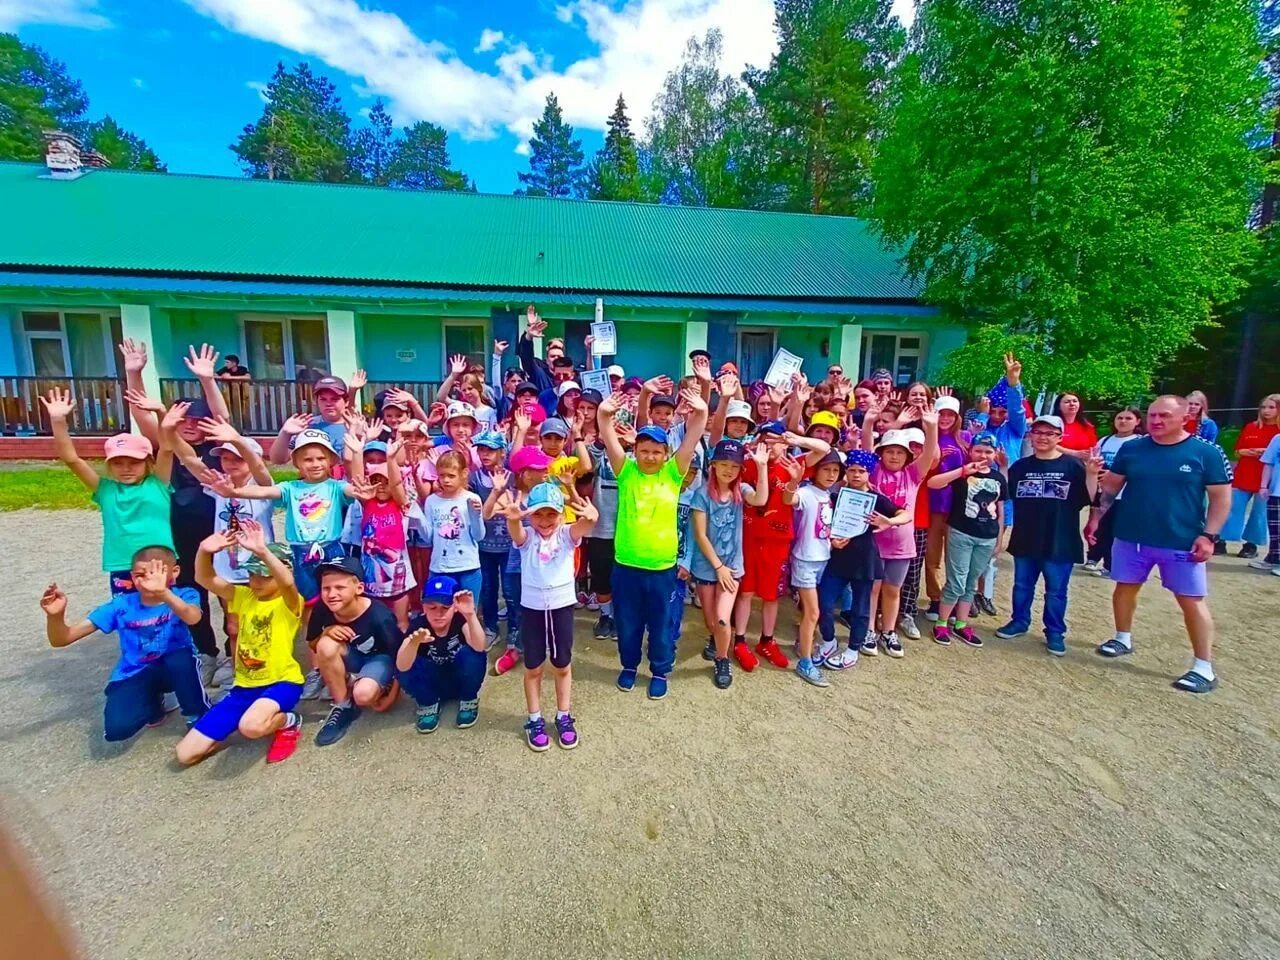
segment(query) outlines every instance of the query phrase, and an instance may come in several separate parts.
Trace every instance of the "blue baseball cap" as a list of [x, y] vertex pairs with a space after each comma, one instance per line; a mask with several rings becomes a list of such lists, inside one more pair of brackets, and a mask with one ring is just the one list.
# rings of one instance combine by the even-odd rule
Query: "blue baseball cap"
[[542, 425], [540, 429], [540, 436], [556, 435], [565, 438], [569, 438], [570, 431], [567, 424], [562, 418], [554, 417], [546, 420]]
[[423, 587], [422, 595], [424, 602], [433, 602], [445, 604], [453, 604], [454, 595], [458, 590], [458, 582], [450, 577], [442, 575], [430, 577]]
[[669, 442], [667, 431], [663, 427], [651, 424], [640, 428], [636, 433], [636, 442], [642, 439], [646, 439], [666, 446]]
[[999, 449], [999, 442], [995, 434], [988, 431], [983, 431], [974, 436], [970, 446], [985, 445], [995, 449]]
[[498, 450], [505, 450], [507, 447], [506, 438], [499, 432], [491, 430], [485, 430], [473, 437], [471, 441], [473, 445]]
[[744, 463], [745, 455], [745, 450], [741, 442], [731, 439], [723, 439], [716, 444], [709, 460], [714, 461], [725, 461], [738, 464]]
[[388, 454], [388, 446], [385, 441], [377, 440], [366, 441], [363, 447], [363, 453], [376, 452], [380, 452], [384, 454]]
[[787, 428], [783, 422], [775, 419], [775, 420], [766, 421], [760, 424], [757, 429], [757, 435], [762, 435], [768, 433], [781, 435], [787, 433]]
[[563, 493], [558, 484], [550, 482], [544, 482], [533, 487], [529, 494], [526, 506], [528, 510], [533, 511], [538, 509], [549, 508], [558, 511], [563, 511], [565, 503]]

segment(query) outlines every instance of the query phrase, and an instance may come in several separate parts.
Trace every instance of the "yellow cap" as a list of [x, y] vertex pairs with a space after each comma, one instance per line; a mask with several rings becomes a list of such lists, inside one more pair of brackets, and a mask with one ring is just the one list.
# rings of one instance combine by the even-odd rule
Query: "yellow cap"
[[839, 433], [840, 429], [840, 421], [836, 414], [832, 412], [823, 410], [814, 414], [809, 425], [810, 432], [816, 426], [824, 426], [832, 429]]

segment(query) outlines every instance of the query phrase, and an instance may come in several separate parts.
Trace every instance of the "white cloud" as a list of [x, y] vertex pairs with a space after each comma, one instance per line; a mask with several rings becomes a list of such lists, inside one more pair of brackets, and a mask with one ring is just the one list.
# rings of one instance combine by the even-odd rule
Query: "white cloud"
[[46, 24], [98, 29], [111, 26], [110, 20], [98, 12], [98, 0], [0, 0], [0, 32], [12, 31], [23, 25]]
[[916, 0], [893, 0], [891, 8], [891, 13], [898, 18], [903, 25], [909, 28], [914, 22], [916, 15]]
[[417, 36], [397, 15], [360, 6], [357, 0], [185, 0], [189, 5], [231, 31], [276, 44], [355, 77], [366, 91], [387, 98], [396, 119], [433, 121], [470, 139], [491, 138], [503, 129], [527, 138], [549, 92], [555, 92], [569, 123], [591, 129], [602, 129], [619, 93], [625, 96], [637, 125], [646, 116], [667, 72], [679, 64], [687, 38], [717, 27], [724, 33], [724, 70], [736, 74], [749, 64], [765, 66], [774, 50], [773, 0], [623, 0], [571, 0], [555, 9], [555, 19], [585, 31], [597, 52], [557, 69], [549, 57], [503, 35], [506, 48], [489, 71], [475, 69], [439, 40]]
[[268, 102], [267, 93], [268, 86], [265, 82], [257, 81], [246, 81], [245, 86], [250, 89], [255, 90], [260, 100], [265, 103]]
[[474, 52], [479, 53], [489, 52], [502, 43], [505, 38], [504, 32], [500, 30], [494, 30], [486, 27], [483, 30], [477, 46], [474, 48]]
[[139, 90], [144, 90], [148, 89], [148, 86], [144, 79], [139, 77], [134, 77], [130, 79], [133, 87]]

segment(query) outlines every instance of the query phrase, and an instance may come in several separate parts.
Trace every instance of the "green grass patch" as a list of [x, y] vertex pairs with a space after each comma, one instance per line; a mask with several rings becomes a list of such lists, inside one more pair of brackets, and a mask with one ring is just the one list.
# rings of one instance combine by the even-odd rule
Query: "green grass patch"
[[[30, 508], [55, 510], [74, 509], [96, 509], [90, 493], [68, 469], [60, 465], [54, 466], [46, 462], [18, 461], [0, 464], [0, 513]], [[298, 473], [291, 467], [277, 467], [271, 471], [276, 480], [295, 479]], [[105, 463], [97, 461], [92, 463], [101, 473]]]

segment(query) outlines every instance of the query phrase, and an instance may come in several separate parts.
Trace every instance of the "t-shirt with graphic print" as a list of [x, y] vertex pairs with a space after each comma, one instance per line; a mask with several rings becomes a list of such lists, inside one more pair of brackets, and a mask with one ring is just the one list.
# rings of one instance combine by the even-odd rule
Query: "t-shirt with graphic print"
[[1013, 501], [1015, 521], [1010, 536], [1008, 548], [1010, 555], [1054, 562], [1082, 563], [1084, 559], [1080, 522], [1080, 513], [1090, 502], [1086, 485], [1086, 472], [1081, 460], [1064, 454], [1052, 459], [1042, 459], [1031, 456], [1016, 461], [1009, 469], [1009, 491]]
[[[206, 487], [205, 494], [214, 500], [215, 510], [214, 522], [216, 532], [237, 532], [244, 521], [251, 520], [260, 523], [267, 543], [275, 542], [272, 519], [275, 503], [269, 500], [222, 497]], [[253, 556], [238, 544], [213, 556], [214, 573], [231, 583], [236, 584], [247, 584], [249, 577], [245, 565]]]
[[430, 625], [424, 614], [418, 613], [410, 618], [406, 636], [420, 630], [425, 630], [431, 639], [418, 645], [417, 658], [424, 658], [437, 665], [448, 665], [453, 663], [457, 653], [465, 643], [464, 629], [467, 619], [460, 614], [455, 613], [442, 634], [437, 634]]
[[236, 645], [234, 686], [242, 688], [262, 688], [278, 682], [303, 683], [303, 674], [293, 652], [294, 642], [304, 606], [302, 598], [298, 596], [297, 609], [290, 609], [281, 593], [267, 600], [259, 600], [247, 586], [236, 586], [227, 611], [239, 617], [239, 631]]
[[299, 546], [315, 543], [326, 543], [339, 540], [343, 529], [344, 511], [351, 501], [344, 493], [344, 483], [338, 480], [327, 479], [314, 484], [297, 478], [277, 484], [281, 494], [280, 500], [285, 510], [285, 540], [290, 544]]
[[447, 498], [435, 492], [427, 498], [424, 508], [431, 536], [429, 545], [432, 549], [430, 568], [431, 572], [450, 573], [475, 570], [480, 567], [478, 544], [486, 532], [478, 497], [467, 490], [456, 496]]
[[[168, 652], [194, 649], [189, 628], [167, 604], [145, 605], [139, 592], [122, 593], [89, 613], [88, 620], [103, 633], [117, 632], [121, 654], [110, 677], [111, 683], [137, 675]], [[192, 587], [173, 587], [173, 593], [184, 602], [198, 606], [200, 602], [199, 593]]]
[[[690, 507], [693, 512], [703, 513], [706, 517], [707, 536], [720, 563], [729, 569], [735, 578], [740, 579], [744, 576], [743, 545], [743, 515], [744, 503], [732, 500], [722, 501], [712, 498], [709, 482], [693, 489]], [[705, 581], [716, 581], [717, 572], [711, 561], [698, 546], [694, 537], [689, 568], [693, 577]], [[743, 501], [753, 495], [754, 489], [743, 482], [740, 486]]]
[[831, 551], [830, 532], [833, 511], [829, 491], [812, 484], [806, 484], [797, 491], [793, 502], [795, 530], [795, 537], [791, 553], [793, 559], [812, 562], [823, 562], [829, 560]]
[[694, 553], [698, 553], [692, 530], [692, 505], [697, 489], [692, 486], [681, 491], [677, 504], [676, 532], [677, 536], [677, 566], [690, 571]]
[[949, 484], [952, 494], [949, 524], [960, 532], [977, 539], [994, 539], [999, 535], [1001, 511], [999, 504], [1008, 498], [1008, 484], [993, 463], [991, 472], [960, 477]]

